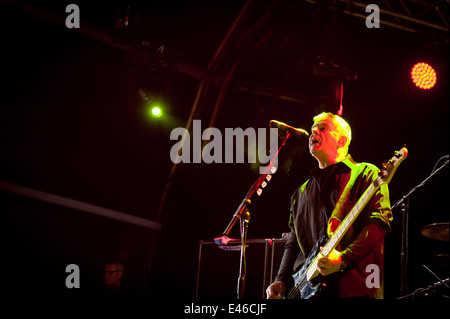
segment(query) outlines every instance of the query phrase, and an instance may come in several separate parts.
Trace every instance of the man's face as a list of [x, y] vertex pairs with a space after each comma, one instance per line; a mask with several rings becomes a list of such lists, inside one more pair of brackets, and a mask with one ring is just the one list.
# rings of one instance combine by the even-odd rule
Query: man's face
[[309, 139], [309, 145], [310, 153], [316, 158], [325, 156], [329, 158], [337, 157], [337, 152], [339, 140], [339, 134], [337, 133], [335, 125], [331, 119], [324, 119], [324, 120], [316, 122], [311, 129], [312, 132]]
[[105, 285], [109, 286], [110, 285], [120, 285], [120, 281], [123, 272], [115, 265], [113, 264], [106, 264], [104, 268], [104, 281]]

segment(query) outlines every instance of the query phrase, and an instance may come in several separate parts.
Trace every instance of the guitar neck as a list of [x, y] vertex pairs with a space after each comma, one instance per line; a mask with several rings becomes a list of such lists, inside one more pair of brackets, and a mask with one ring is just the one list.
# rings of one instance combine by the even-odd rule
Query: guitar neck
[[333, 249], [337, 246], [342, 238], [364, 208], [367, 203], [379, 187], [378, 183], [375, 181], [370, 185], [356, 203], [351, 210], [340, 224], [336, 230], [333, 235], [327, 242], [321, 251], [323, 256], [328, 256]]

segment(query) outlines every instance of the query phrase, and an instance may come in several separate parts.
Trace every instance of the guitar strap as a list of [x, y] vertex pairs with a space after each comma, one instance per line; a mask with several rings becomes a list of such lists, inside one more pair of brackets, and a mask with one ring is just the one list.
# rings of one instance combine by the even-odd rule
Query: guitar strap
[[347, 201], [352, 188], [361, 170], [360, 169], [361, 163], [356, 163], [349, 154], [343, 161], [351, 170], [351, 172], [349, 180], [341, 194], [333, 210], [330, 218], [328, 222], [327, 232], [329, 239], [336, 230], [340, 224], [344, 216], [344, 208]]

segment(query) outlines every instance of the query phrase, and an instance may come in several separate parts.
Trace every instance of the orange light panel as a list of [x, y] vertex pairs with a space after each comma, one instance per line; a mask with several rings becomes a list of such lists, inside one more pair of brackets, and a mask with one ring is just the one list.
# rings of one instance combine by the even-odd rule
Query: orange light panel
[[428, 64], [423, 62], [421, 62], [414, 65], [411, 71], [411, 78], [414, 84], [418, 87], [422, 89], [429, 89], [433, 87], [436, 83], [437, 77], [436, 78], [436, 73], [432, 67]]

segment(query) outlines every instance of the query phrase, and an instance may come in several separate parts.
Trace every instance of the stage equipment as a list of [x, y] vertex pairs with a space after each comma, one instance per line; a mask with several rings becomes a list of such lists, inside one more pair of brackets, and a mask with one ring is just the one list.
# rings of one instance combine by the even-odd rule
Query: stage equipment
[[309, 133], [306, 131], [300, 128], [295, 128], [282, 122], [277, 121], [275, 120], [271, 120], [270, 123], [270, 127], [273, 128], [277, 128], [284, 132], [288, 132], [292, 134], [298, 138], [302, 138], [306, 136], [309, 136]]
[[269, 271], [269, 284], [274, 282], [284, 253], [284, 247], [287, 241], [287, 239], [290, 234], [291, 233], [283, 233], [283, 235], [281, 239], [272, 239], [271, 242], [270, 268]]
[[[438, 293], [439, 295], [438, 289], [443, 289], [444, 287], [448, 289], [449, 278], [447, 278], [443, 280], [440, 280], [426, 287], [419, 288], [414, 291], [413, 293], [399, 297], [399, 298], [396, 299], [404, 299], [409, 298], [414, 299], [420, 294], [424, 294], [424, 298], [430, 298], [430, 295]], [[447, 295], [440, 294], [443, 298], [448, 299]]]
[[[239, 240], [221, 237], [214, 240], [200, 240], [199, 247], [197, 275], [195, 299], [232, 299], [236, 294], [235, 277], [239, 270], [237, 261], [240, 257], [241, 245], [241, 241]], [[248, 259], [248, 266], [252, 271], [248, 275], [246, 286], [246, 299], [266, 299], [265, 291], [269, 284], [273, 282], [279, 268], [287, 239], [283, 235], [283, 238], [263, 239], [247, 239]]]
[[158, 118], [162, 116], [163, 114], [163, 112], [161, 108], [157, 106], [155, 106], [150, 108], [151, 116], [156, 117], [154, 118]]
[[[405, 294], [406, 274], [408, 254], [408, 236], [409, 202], [409, 197], [419, 188], [425, 185], [427, 181], [443, 168], [448, 165], [449, 161], [449, 155], [445, 155], [440, 158], [436, 163], [430, 175], [424, 180], [419, 184], [411, 189], [408, 193], [399, 199], [391, 208], [393, 211], [396, 207], [400, 206], [402, 211], [402, 231], [400, 263], [400, 297], [403, 297]], [[438, 169], [437, 166], [443, 159], [447, 159]], [[448, 232], [448, 226], [447, 228], [447, 234]]]
[[[421, 266], [434, 278], [439, 281], [434, 284], [427, 286], [429, 287], [420, 288], [415, 290], [412, 297], [416, 296], [419, 293], [424, 293], [424, 297], [428, 298], [435, 297], [449, 298], [448, 293], [449, 288], [448, 283], [448, 278], [444, 280], [440, 278], [440, 277], [424, 264]], [[420, 229], [421, 234], [428, 238], [435, 240], [447, 242], [449, 241], [449, 225], [448, 221], [443, 223], [435, 223], [424, 226]], [[439, 254], [437, 255], [429, 256], [426, 260], [427, 264], [433, 265], [439, 269], [446, 269], [445, 273], [448, 274], [449, 256], [448, 254]], [[446, 292], [442, 286], [447, 288]]]
[[[219, 239], [214, 240], [202, 240], [199, 244], [199, 250], [195, 299], [233, 299], [236, 295], [236, 283], [235, 279], [239, 272], [239, 263], [241, 248], [241, 241], [233, 239], [224, 242], [220, 245], [216, 244]], [[261, 299], [265, 297], [264, 292], [268, 285], [268, 271], [270, 267], [270, 248], [271, 240], [267, 239], [248, 239], [246, 242], [246, 248], [248, 256], [248, 268], [252, 270], [248, 275], [246, 286], [246, 297], [253, 299]]]
[[[326, 55], [319, 55], [316, 62], [312, 65], [313, 74], [317, 76], [328, 78], [329, 80], [327, 98], [328, 109], [342, 117], [343, 114], [343, 87], [344, 81], [348, 82], [357, 80], [357, 73], [353, 71], [350, 67], [344, 64], [329, 60]], [[337, 111], [333, 110], [337, 109]]]
[[446, 269], [448, 272], [449, 262], [450, 257], [449, 254], [435, 254], [437, 255], [432, 255], [426, 258], [425, 260], [427, 264], [432, 265], [435, 267], [440, 268]]
[[[251, 200], [255, 193], [260, 196], [262, 192], [262, 188], [270, 181], [272, 176], [276, 171], [279, 152], [284, 146], [291, 135], [291, 130], [286, 130], [286, 135], [282, 138], [282, 142], [279, 148], [267, 167], [266, 168], [263, 174], [260, 175], [251, 187], [233, 215], [231, 220], [224, 232], [224, 237], [227, 237], [238, 220], [240, 221], [240, 236], [242, 244], [241, 247], [240, 272], [238, 281], [237, 294], [237, 299], [243, 299], [245, 291], [246, 271], [246, 247], [247, 231], [250, 218], [250, 212], [248, 207], [251, 203]], [[307, 136], [306, 132], [305, 136]]]
[[449, 225], [448, 221], [443, 223], [435, 223], [428, 225], [422, 227], [420, 233], [426, 237], [437, 240], [449, 242]]
[[411, 70], [411, 78], [414, 84], [421, 89], [425, 90], [430, 89], [436, 84], [437, 78], [435, 70], [428, 64], [423, 62], [422, 62], [415, 64]]

